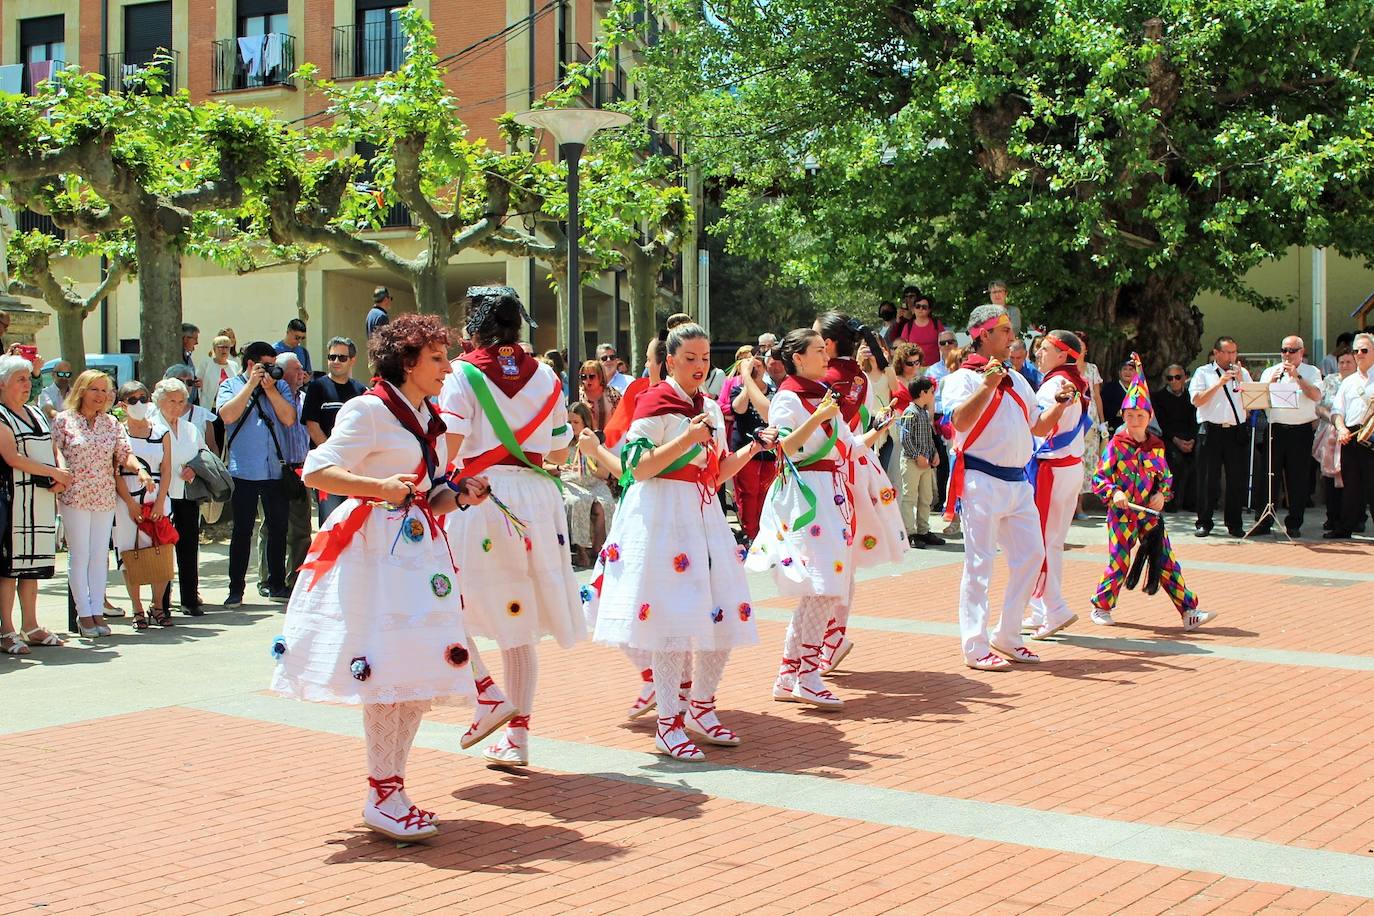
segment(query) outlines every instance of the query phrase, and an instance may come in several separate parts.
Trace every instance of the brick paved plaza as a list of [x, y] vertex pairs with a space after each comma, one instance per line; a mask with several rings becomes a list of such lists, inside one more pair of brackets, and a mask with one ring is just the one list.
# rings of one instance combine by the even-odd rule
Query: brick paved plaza
[[[766, 579], [754, 578], [762, 644], [733, 657], [720, 694], [722, 718], [745, 738], [740, 749], [710, 749], [709, 765], [674, 764], [650, 753], [652, 720], [622, 721], [639, 680], [620, 653], [598, 646], [543, 647], [530, 769], [512, 775], [457, 749], [467, 710], [436, 711], [425, 719], [406, 779], [415, 802], [438, 812], [443, 832], [432, 844], [398, 848], [359, 827], [365, 768], [358, 710], [284, 701], [265, 692], [281, 607], [265, 605], [177, 620], [176, 628], [139, 634], [115, 620], [116, 636], [0, 660], [5, 815], [0, 837], [0, 913], [666, 913], [1181, 912], [1374, 912], [1374, 778], [1368, 708], [1374, 689], [1374, 629], [1365, 626], [1374, 582], [1374, 544], [1177, 539], [1187, 578], [1219, 620], [1186, 636], [1165, 596], [1124, 595], [1114, 631], [1087, 624], [1086, 604], [1103, 560], [1101, 529], [1086, 523], [1073, 530], [1065, 580], [1083, 620], [1041, 651], [1045, 665], [1006, 673], [973, 672], [962, 665], [955, 624], [961, 553], [956, 546], [912, 554], [895, 577], [873, 570], [859, 586], [850, 672], [831, 681], [848, 704], [840, 715], [771, 702], [768, 693], [789, 608]], [[224, 550], [204, 550], [207, 600], [224, 599]], [[42, 622], [65, 622], [60, 579], [44, 588]]]

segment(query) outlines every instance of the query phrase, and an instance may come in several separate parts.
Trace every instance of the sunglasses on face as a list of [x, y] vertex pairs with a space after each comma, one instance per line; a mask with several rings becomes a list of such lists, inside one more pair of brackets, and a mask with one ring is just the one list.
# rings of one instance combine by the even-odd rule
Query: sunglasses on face
[[330, 362], [346, 362], [350, 357], [344, 354], [329, 354], [326, 359]]
[[954, 340], [939, 340], [939, 346], [952, 346], [957, 342]]
[[579, 377], [584, 381], [596, 380], [600, 381], [600, 376], [596, 374], [592, 373], [590, 374], [583, 374]]
[[72, 371], [57, 371], [53, 374], [58, 378], [65, 379], [69, 379], [72, 375]]
[[142, 403], [150, 403], [150, 397], [139, 395], [134, 395], [125, 399], [125, 403], [132, 405]]
[[604, 355], [599, 358], [603, 362], [614, 361], [618, 358], [613, 354], [608, 355]]
[[918, 302], [912, 308], [923, 310], [931, 310], [931, 304], [924, 302]]
[[1168, 381], [1182, 380], [1184, 377], [1183, 375], [1179, 375], [1168, 375], [1164, 378]]
[[1292, 354], [1299, 353], [1303, 352], [1303, 348], [1299, 347], [1295, 348], [1281, 347], [1280, 352], [1284, 354]]
[[909, 360], [904, 361], [904, 366], [910, 368], [916, 367], [920, 365], [919, 361]]
[[1370, 348], [1366, 347], [1362, 347], [1358, 348], [1353, 348], [1351, 352], [1358, 354], [1367, 354], [1371, 352]]

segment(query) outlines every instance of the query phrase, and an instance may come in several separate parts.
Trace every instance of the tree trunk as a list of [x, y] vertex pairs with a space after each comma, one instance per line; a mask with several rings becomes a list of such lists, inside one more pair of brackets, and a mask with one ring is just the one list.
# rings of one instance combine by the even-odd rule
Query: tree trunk
[[1186, 275], [1154, 274], [1141, 282], [1112, 290], [1099, 296], [1095, 305], [1095, 318], [1100, 328], [1110, 329], [1112, 337], [1103, 339], [1107, 345], [1092, 347], [1094, 359], [1106, 378], [1114, 377], [1116, 367], [1133, 352], [1140, 353], [1148, 378], [1158, 378], [1168, 364], [1177, 363], [1187, 366], [1198, 352], [1203, 332], [1203, 315], [1192, 303], [1198, 291], [1196, 284]]
[[[174, 238], [152, 227], [145, 227], [136, 232], [135, 241], [137, 255], [140, 302], [140, 328], [141, 346], [140, 379], [151, 389], [169, 366], [182, 362], [181, 327], [183, 320], [182, 293], [182, 254]], [[135, 218], [135, 227], [143, 220]]]
[[627, 266], [630, 349], [635, 361], [643, 360], [650, 340], [657, 332], [655, 311], [658, 278], [657, 261], [637, 252], [629, 257]]
[[79, 305], [52, 306], [56, 314], [60, 356], [70, 364], [74, 378], [86, 369], [84, 354], [85, 349], [83, 326], [87, 311]]
[[417, 311], [423, 314], [437, 315], [451, 323], [453, 319], [449, 312], [449, 307], [445, 271], [446, 264], [442, 262], [431, 262], [420, 266], [409, 278], [415, 295]]

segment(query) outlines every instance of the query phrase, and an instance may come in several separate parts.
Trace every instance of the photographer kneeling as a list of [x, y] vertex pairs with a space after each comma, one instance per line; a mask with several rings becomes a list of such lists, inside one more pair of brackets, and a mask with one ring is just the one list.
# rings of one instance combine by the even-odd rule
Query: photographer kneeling
[[232, 505], [234, 518], [230, 549], [229, 594], [224, 604], [227, 609], [242, 606], [253, 532], [261, 500], [267, 533], [268, 597], [284, 602], [289, 596], [285, 583], [285, 559], [287, 524], [287, 504], [282, 474], [293, 473], [280, 458], [287, 428], [297, 420], [294, 394], [282, 378], [282, 370], [275, 365], [276, 355], [273, 345], [256, 340], [242, 350], [245, 371], [221, 383], [216, 402], [228, 442], [228, 470], [234, 482]]

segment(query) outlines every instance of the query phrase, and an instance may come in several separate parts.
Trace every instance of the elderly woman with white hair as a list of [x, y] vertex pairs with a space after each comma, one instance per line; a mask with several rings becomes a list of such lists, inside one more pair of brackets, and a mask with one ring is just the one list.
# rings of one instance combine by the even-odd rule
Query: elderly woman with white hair
[[[62, 646], [63, 640], [39, 626], [36, 615], [38, 580], [54, 576], [56, 497], [71, 480], [69, 472], [57, 466], [49, 426], [44, 414], [27, 404], [31, 390], [32, 364], [21, 356], [0, 355], [0, 513], [4, 523], [0, 530], [0, 654], [29, 655], [29, 646]], [[14, 626], [13, 611], [17, 593], [21, 607], [22, 631]]]
[[[200, 616], [204, 614], [198, 590], [198, 556], [200, 509], [198, 503], [184, 497], [186, 483], [194, 479], [196, 473], [187, 465], [205, 444], [201, 429], [192, 418], [194, 410], [202, 409], [190, 404], [188, 387], [180, 378], [168, 377], [157, 382], [152, 394], [155, 411], [152, 421], [154, 435], [164, 435], [170, 446], [171, 462], [168, 491], [173, 521], [178, 534], [176, 553], [181, 608], [189, 616]], [[162, 606], [170, 607], [170, 582]]]
[[[127, 512], [115, 512], [114, 542], [117, 553], [152, 546], [151, 536], [138, 528], [146, 507], [148, 516], [154, 521], [170, 514], [169, 488], [172, 480], [172, 441], [166, 430], [155, 427], [152, 399], [146, 387], [139, 381], [130, 381], [119, 387], [118, 402], [123, 411], [125, 433], [134, 458], [151, 479], [151, 485], [146, 477], [137, 477], [125, 468], [117, 479], [118, 491], [127, 508]], [[152, 582], [150, 613], [145, 615], [141, 602], [140, 587], [130, 581], [126, 570], [125, 581], [134, 611], [134, 627], [138, 630], [148, 629], [150, 619], [162, 628], [172, 626], [173, 622], [165, 598], [169, 582]]]

